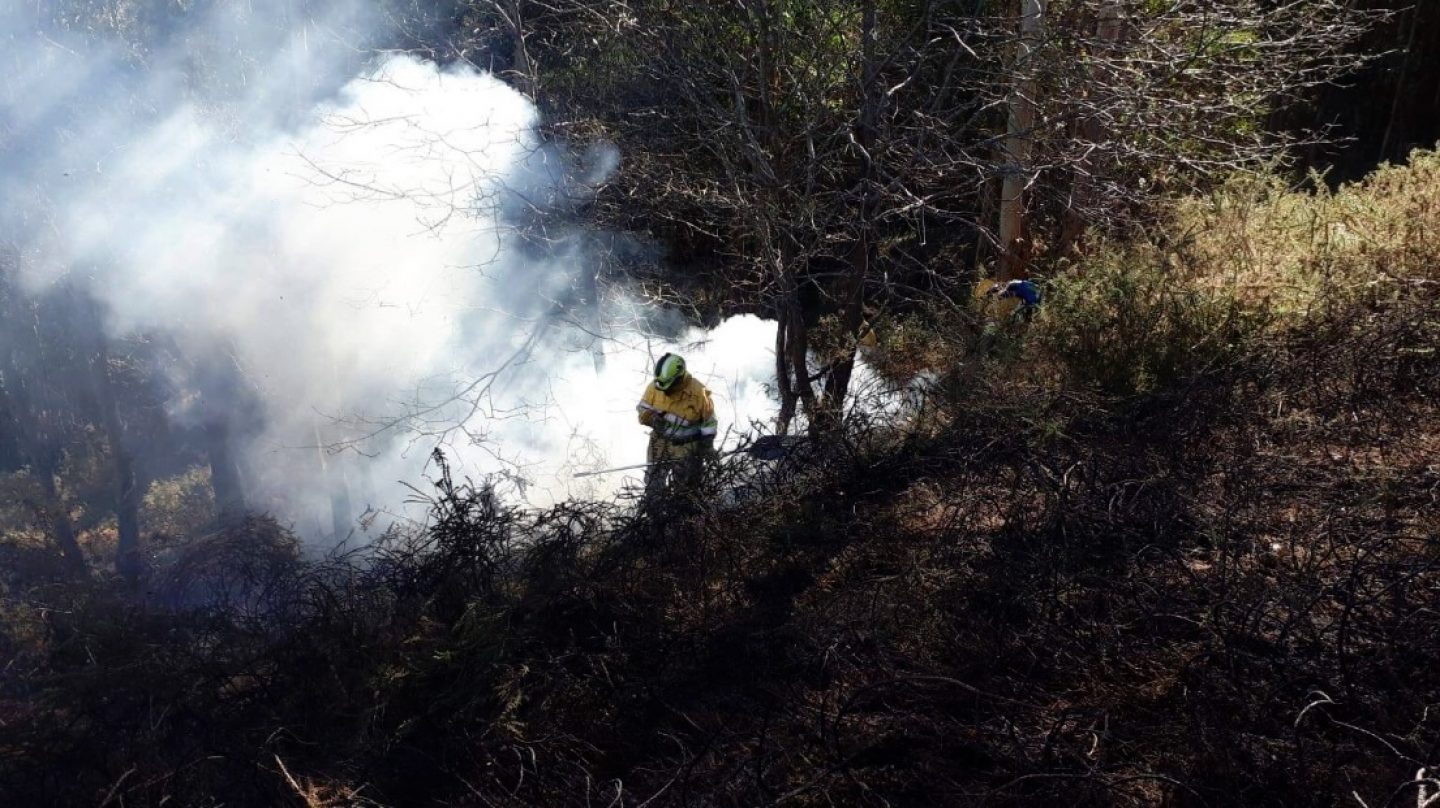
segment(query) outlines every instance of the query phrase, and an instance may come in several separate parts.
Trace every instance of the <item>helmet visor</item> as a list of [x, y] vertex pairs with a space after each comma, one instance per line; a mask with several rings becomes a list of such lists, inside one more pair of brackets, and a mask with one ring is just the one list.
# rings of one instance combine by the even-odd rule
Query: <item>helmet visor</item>
[[673, 355], [667, 355], [657, 364], [655, 386], [662, 391], [668, 391], [678, 383], [685, 375], [685, 363], [681, 357]]

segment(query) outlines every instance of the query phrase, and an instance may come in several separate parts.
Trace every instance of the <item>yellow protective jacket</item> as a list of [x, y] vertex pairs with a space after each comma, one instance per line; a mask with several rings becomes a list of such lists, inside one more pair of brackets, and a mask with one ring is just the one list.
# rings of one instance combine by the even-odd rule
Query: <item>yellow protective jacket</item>
[[973, 292], [974, 302], [982, 317], [988, 323], [1002, 323], [1010, 321], [1022, 302], [1016, 297], [1001, 297], [999, 293], [1004, 285], [993, 279], [982, 279], [976, 285]]
[[707, 388], [688, 374], [668, 392], [659, 390], [653, 383], [647, 387], [637, 407], [639, 423], [653, 428], [655, 434], [674, 444], [685, 444], [716, 437], [718, 427], [711, 395]]

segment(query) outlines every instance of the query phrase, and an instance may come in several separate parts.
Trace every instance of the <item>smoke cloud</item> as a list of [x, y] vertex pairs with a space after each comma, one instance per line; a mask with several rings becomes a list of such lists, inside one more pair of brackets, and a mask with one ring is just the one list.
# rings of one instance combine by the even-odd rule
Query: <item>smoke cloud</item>
[[655, 358], [667, 350], [680, 350], [713, 393], [732, 438], [773, 415], [766, 384], [773, 371], [773, 325], [746, 316], [707, 333], [672, 326], [668, 341], [639, 326], [658, 317], [617, 289], [599, 282], [599, 246], [644, 250], [618, 235], [590, 233], [572, 215], [618, 167], [618, 155], [603, 146], [578, 151], [539, 138], [532, 103], [501, 81], [464, 63], [444, 67], [405, 55], [372, 56], [362, 47], [382, 26], [358, 4], [335, 3], [302, 20], [286, 18], [290, 6], [205, 13], [150, 35], [155, 49], [141, 61], [115, 43], [70, 41], [21, 10], [0, 11], [0, 34], [9, 47], [0, 107], [0, 237], [21, 250], [26, 282], [40, 288], [62, 275], [83, 276], [104, 307], [108, 334], [166, 333], [186, 356], [174, 369], [170, 416], [179, 424], [227, 422], [252, 507], [272, 510], [312, 537], [333, 536], [362, 517], [378, 527], [404, 512], [405, 482], [419, 484], [432, 449], [443, 446], [462, 475], [489, 476], [520, 501], [542, 506], [570, 495], [611, 495], [624, 477], [571, 479], [572, 472], [643, 461], [645, 436], [633, 413]]

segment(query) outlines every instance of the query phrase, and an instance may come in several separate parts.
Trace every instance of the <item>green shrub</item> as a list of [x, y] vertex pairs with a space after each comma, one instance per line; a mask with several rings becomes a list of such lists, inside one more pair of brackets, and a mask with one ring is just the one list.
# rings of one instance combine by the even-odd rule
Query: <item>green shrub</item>
[[1081, 266], [1067, 270], [1046, 285], [1047, 302], [1029, 337], [1030, 360], [1054, 357], [1073, 380], [1119, 396], [1161, 389], [1235, 358], [1260, 339], [1271, 339], [1281, 331], [1311, 328], [1322, 318], [1358, 306], [1377, 311], [1420, 294], [1440, 276], [1440, 153], [1417, 150], [1407, 166], [1384, 166], [1363, 181], [1333, 191], [1295, 189], [1275, 176], [1239, 175], [1208, 196], [1180, 200], [1168, 211], [1153, 241], [1099, 242]]
[[1073, 379], [1116, 395], [1144, 393], [1168, 386], [1234, 357], [1270, 321], [1266, 310], [1243, 306], [1232, 288], [1210, 288], [1166, 265], [1158, 252], [1150, 248], [1113, 249], [1094, 258], [1084, 271], [1063, 276], [1048, 285], [1044, 314], [1036, 322], [1032, 332], [1034, 347], [1057, 359]]
[[196, 467], [182, 474], [153, 482], [142, 500], [141, 523], [147, 531], [175, 538], [197, 536], [208, 528], [215, 520], [215, 508], [208, 468]]

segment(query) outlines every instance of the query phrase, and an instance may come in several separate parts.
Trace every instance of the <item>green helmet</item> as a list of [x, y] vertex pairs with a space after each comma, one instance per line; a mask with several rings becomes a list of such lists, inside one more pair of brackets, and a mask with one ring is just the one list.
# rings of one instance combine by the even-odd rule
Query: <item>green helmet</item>
[[655, 365], [655, 387], [661, 391], [668, 391], [677, 385], [686, 376], [686, 366], [683, 358], [678, 355], [667, 353]]

